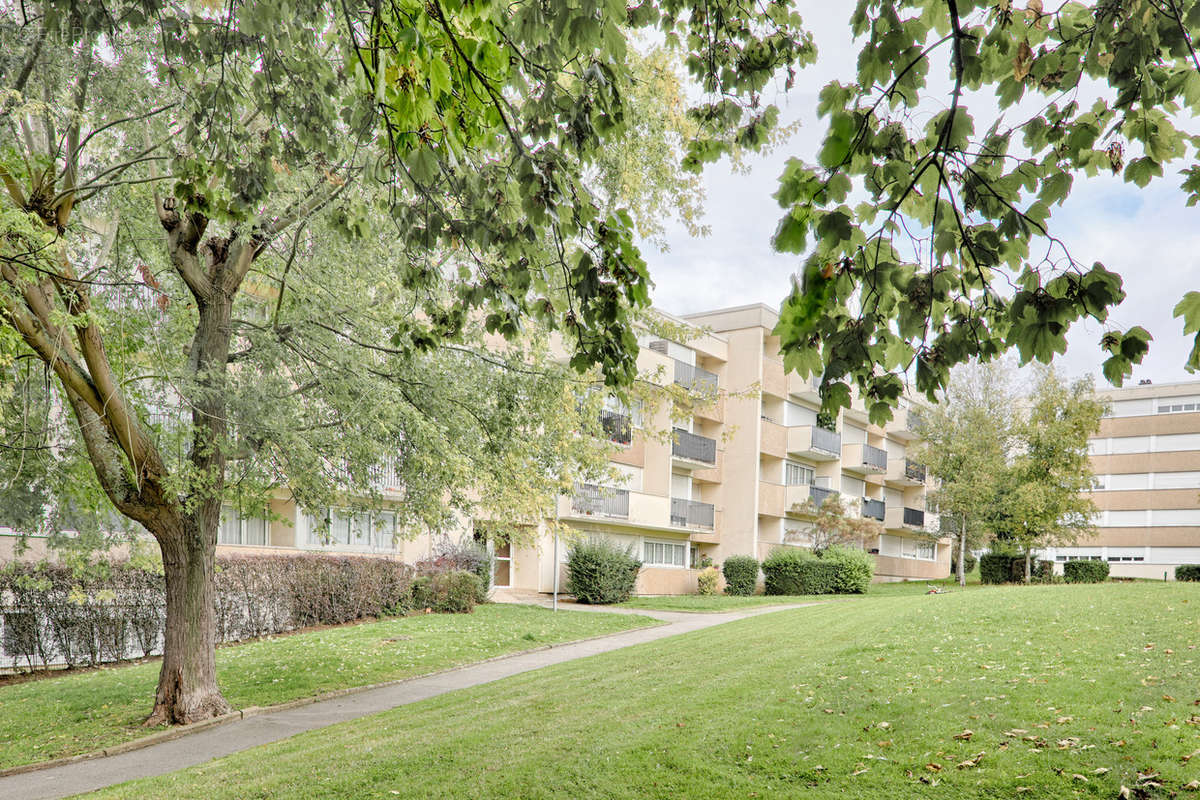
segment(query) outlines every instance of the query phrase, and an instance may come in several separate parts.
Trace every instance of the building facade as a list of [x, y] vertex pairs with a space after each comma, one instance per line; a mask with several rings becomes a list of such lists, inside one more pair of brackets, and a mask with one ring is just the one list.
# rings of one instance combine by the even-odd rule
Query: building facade
[[[771, 335], [778, 313], [762, 304], [692, 315], [671, 321], [694, 332], [684, 343], [643, 336], [638, 371], [713, 399], [685, 413], [666, 407], [634, 412], [610, 401], [601, 415], [602, 428], [615, 445], [610, 460], [618, 478], [603, 485], [578, 484], [571, 495], [560, 497], [553, 512], [559, 525], [545, 524], [515, 544], [494, 542], [496, 586], [547, 592], [565, 584], [565, 563], [571, 538], [601, 535], [631, 549], [644, 563], [636, 590], [642, 594], [678, 594], [696, 591], [697, 565], [709, 559], [718, 566], [729, 555], [750, 554], [761, 560], [779, 547], [806, 547], [811, 518], [802, 507], [809, 498], [819, 504], [828, 494], [840, 494], [849, 513], [879, 520], [885, 533], [859, 544], [876, 556], [876, 580], [931, 579], [949, 575], [950, 541], [937, 538], [938, 520], [925, 506], [926, 469], [909, 456], [915, 437], [911, 425], [911, 404], [905, 402], [885, 428], [869, 424], [862, 402], [856, 399], [829, 430], [817, 423], [820, 402], [814, 382], [784, 372], [778, 338]], [[321, 523], [282, 495], [271, 503], [272, 519], [242, 518], [230, 506], [225, 509], [218, 539], [218, 554], [309, 551], [394, 557], [410, 562], [430, 556], [436, 547], [430, 536], [395, 537], [395, 519], [390, 513], [355, 514], [330, 508]], [[486, 539], [488, 523], [465, 521], [460, 535]], [[402, 498], [383, 475], [380, 484], [385, 500]]]
[[1045, 557], [1058, 562], [1079, 558], [1109, 561], [1111, 575], [1172, 580], [1177, 565], [1200, 563], [1200, 381], [1163, 384], [1145, 384], [1102, 392], [1112, 408], [1102, 420], [1099, 431], [1088, 442], [1097, 485], [1092, 497], [1098, 509], [1096, 535], [1068, 547], [1047, 548]]

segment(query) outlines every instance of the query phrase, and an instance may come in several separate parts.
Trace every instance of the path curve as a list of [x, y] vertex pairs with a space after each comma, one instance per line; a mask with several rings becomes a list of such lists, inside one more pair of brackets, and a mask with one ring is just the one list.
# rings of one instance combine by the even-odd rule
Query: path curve
[[120, 754], [84, 760], [0, 778], [0, 798], [47, 800], [93, 791], [133, 779], [161, 775], [305, 732], [388, 710], [461, 689], [469, 688], [556, 664], [667, 638], [762, 614], [810, 606], [818, 603], [805, 603], [710, 614], [605, 608], [571, 605], [571, 609], [610, 613], [634, 613], [658, 619], [668, 624], [589, 639], [467, 665], [450, 670], [287, 709], [266, 712], [202, 730], [186, 736]]

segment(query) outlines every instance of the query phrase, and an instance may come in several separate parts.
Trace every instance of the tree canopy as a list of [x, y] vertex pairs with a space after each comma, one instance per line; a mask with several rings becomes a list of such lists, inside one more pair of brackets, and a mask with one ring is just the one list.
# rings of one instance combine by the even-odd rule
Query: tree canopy
[[[1089, 265], [1052, 232], [1052, 213], [1080, 180], [1105, 170], [1141, 188], [1178, 163], [1189, 205], [1200, 199], [1200, 168], [1195, 162], [1200, 139], [1186, 128], [1190, 115], [1200, 109], [1200, 63], [1193, 44], [1200, 31], [1200, 4], [1189, 0], [1128, 0], [1092, 4], [964, 0], [859, 0], [849, 18], [860, 46], [854, 82], [831, 82], [821, 91], [818, 110], [829, 126], [814, 164], [793, 158], [780, 178], [776, 199], [785, 212], [772, 239], [777, 250], [805, 255], [801, 279], [783, 305], [778, 331], [788, 367], [823, 376], [822, 396], [828, 409], [848, 405], [851, 384], [861, 389], [875, 421], [886, 419], [911, 369], [918, 389], [932, 399], [947, 385], [951, 368], [975, 356], [987, 360], [1014, 349], [1022, 364], [1064, 353], [1068, 327], [1086, 317], [1102, 323], [1125, 296], [1120, 275], [1098, 262]], [[1100, 340], [1106, 378], [1118, 385], [1147, 351], [1151, 335], [1142, 327], [1105, 331]], [[1200, 367], [1200, 293], [1188, 292], [1175, 310], [1189, 334], [1199, 334], [1188, 367]]]

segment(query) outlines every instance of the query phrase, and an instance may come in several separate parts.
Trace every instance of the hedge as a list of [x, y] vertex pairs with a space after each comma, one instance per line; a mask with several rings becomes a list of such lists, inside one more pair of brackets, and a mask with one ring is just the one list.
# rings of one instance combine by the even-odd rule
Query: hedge
[[[102, 563], [80, 570], [44, 562], [39, 564], [13, 563], [0, 570], [0, 621], [4, 622], [0, 645], [10, 666], [35, 666], [58, 663], [76, 667], [148, 656], [160, 652], [166, 604], [162, 574], [123, 563]], [[236, 641], [321, 624], [337, 624], [410, 610], [413, 568], [395, 560], [313, 554], [217, 557], [214, 578], [216, 636], [219, 642]]]
[[481, 583], [475, 599], [476, 604], [486, 603], [490, 592], [494, 561], [494, 557], [484, 545], [473, 541], [461, 544], [446, 542], [432, 558], [416, 562], [415, 567], [419, 575], [430, 575], [459, 570], [474, 573]]
[[1092, 560], [1072, 560], [1064, 563], [1064, 576], [1067, 583], [1100, 583], [1106, 581], [1109, 575], [1109, 565], [1108, 561]]
[[592, 538], [572, 544], [568, 551], [566, 591], [575, 596], [579, 602], [590, 604], [608, 604], [622, 602], [629, 599], [632, 594], [642, 563], [634, 557], [631, 550], [623, 548], [605, 538]]
[[1176, 580], [1183, 581], [1200, 581], [1200, 565], [1182, 565], [1176, 568], [1175, 575]]
[[769, 595], [786, 595], [864, 593], [869, 585], [873, 574], [874, 562], [870, 555], [862, 551], [846, 548], [832, 547], [825, 550], [819, 557], [804, 549], [779, 549], [772, 553], [762, 564], [765, 580], [765, 592]]
[[433, 574], [420, 576], [413, 581], [412, 592], [412, 599], [416, 608], [442, 613], [469, 613], [473, 611], [478, 597], [483, 593], [482, 582], [475, 572], [461, 570], [450, 570]]
[[[982, 584], [1020, 583], [1024, 581], [1025, 555], [1000, 552], [989, 552], [984, 554], [979, 558], [980, 578]], [[1050, 582], [1053, 578], [1053, 562], [1034, 559], [1031, 564], [1031, 580], [1038, 582]]]
[[759, 569], [759, 563], [754, 557], [747, 555], [734, 555], [725, 559], [722, 565], [722, 572], [726, 582], [725, 593], [730, 595], [749, 596], [754, 594], [757, 584]]
[[[970, 573], [975, 567], [978, 562], [977, 557], [967, 552], [964, 562], [966, 573]], [[952, 576], [957, 574], [957, 570], [958, 560], [957, 551], [951, 556], [951, 566], [950, 571]]]

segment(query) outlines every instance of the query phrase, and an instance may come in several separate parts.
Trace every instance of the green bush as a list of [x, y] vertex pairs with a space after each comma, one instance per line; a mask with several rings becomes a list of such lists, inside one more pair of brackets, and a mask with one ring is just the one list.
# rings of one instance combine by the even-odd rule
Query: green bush
[[476, 605], [476, 600], [482, 591], [481, 581], [475, 573], [462, 570], [453, 570], [419, 577], [413, 581], [412, 588], [413, 603], [417, 609], [426, 609], [440, 613], [471, 613]]
[[622, 602], [629, 599], [632, 594], [642, 563], [634, 557], [632, 550], [621, 547], [607, 539], [593, 538], [572, 545], [568, 551], [566, 592], [574, 595], [579, 602], [590, 604], [608, 604]]
[[[990, 552], [982, 555], [979, 560], [981, 582], [985, 584], [1024, 583], [1025, 554], [1006, 552]], [[1053, 562], [1033, 559], [1031, 563], [1031, 582], [1054, 583]]]
[[1064, 563], [1064, 575], [1067, 583], [1100, 583], [1106, 581], [1109, 575], [1109, 565], [1107, 561], [1089, 560], [1071, 560]]
[[488, 603], [494, 564], [494, 557], [483, 543], [474, 541], [458, 542], [444, 542], [437, 553], [431, 558], [416, 562], [415, 567], [419, 575], [429, 575], [456, 570], [460, 570], [474, 573], [480, 580], [481, 591], [476, 598], [476, 604]]
[[[970, 573], [978, 563], [978, 559], [973, 555], [968, 552], [964, 561], [966, 573]], [[952, 554], [951, 563], [951, 575], [956, 575], [958, 562], [957, 551]]]
[[805, 549], [777, 549], [762, 564], [765, 580], [765, 593], [771, 595], [832, 594], [837, 592], [838, 563], [821, 560]]
[[726, 558], [722, 566], [722, 570], [726, 583], [725, 593], [730, 595], [749, 596], [754, 594], [757, 583], [759, 568], [759, 563], [754, 557], [746, 555], [735, 555]]
[[714, 566], [708, 566], [700, 570], [697, 576], [698, 586], [698, 594], [703, 595], [716, 595], [719, 579], [719, 574]]
[[871, 555], [862, 550], [836, 546], [825, 549], [819, 557], [822, 561], [834, 564], [837, 568], [834, 579], [835, 593], [842, 594], [864, 594], [873, 578], [875, 563]]
[[1176, 568], [1175, 575], [1176, 580], [1181, 581], [1200, 581], [1200, 565], [1182, 565]]

